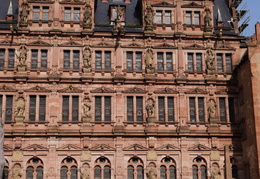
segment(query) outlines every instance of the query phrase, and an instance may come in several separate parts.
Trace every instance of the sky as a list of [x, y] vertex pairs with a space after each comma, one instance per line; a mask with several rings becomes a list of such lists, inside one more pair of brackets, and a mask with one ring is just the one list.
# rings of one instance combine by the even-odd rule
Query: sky
[[[260, 0], [243, 0], [243, 3], [240, 4], [239, 8], [245, 8], [249, 9], [249, 13], [248, 14], [246, 14], [250, 16], [250, 20], [249, 25], [244, 31], [242, 34], [242, 35], [247, 36], [252, 36], [255, 32], [255, 25], [258, 21], [260, 24]], [[241, 20], [242, 21], [245, 19]]]

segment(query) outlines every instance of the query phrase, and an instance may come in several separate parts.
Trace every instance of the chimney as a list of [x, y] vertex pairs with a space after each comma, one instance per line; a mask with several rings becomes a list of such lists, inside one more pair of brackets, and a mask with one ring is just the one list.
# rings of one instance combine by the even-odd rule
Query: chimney
[[13, 11], [12, 0], [10, 0], [10, 2], [8, 10], [6, 17], [6, 20], [10, 20], [10, 21], [14, 20]]
[[222, 27], [223, 27], [224, 23], [223, 25], [223, 22], [221, 14], [219, 7], [218, 9], [217, 22], [217, 26]]
[[255, 28], [255, 32], [257, 41], [260, 45], [260, 23], [256, 23]]

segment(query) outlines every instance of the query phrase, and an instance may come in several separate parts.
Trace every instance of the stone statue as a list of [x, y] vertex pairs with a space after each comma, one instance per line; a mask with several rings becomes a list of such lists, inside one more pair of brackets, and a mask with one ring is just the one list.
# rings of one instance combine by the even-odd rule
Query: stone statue
[[211, 49], [207, 49], [206, 54], [206, 62], [207, 70], [207, 74], [213, 74], [215, 70], [214, 64], [215, 58]]
[[118, 4], [118, 7], [116, 9], [117, 16], [117, 20], [121, 20], [124, 14], [124, 10], [122, 6], [121, 8]]
[[221, 174], [219, 168], [217, 164], [213, 164], [211, 174], [211, 179], [222, 179]]
[[214, 100], [212, 98], [209, 102], [208, 107], [209, 119], [215, 119], [216, 117], [216, 105]]
[[20, 179], [22, 174], [21, 175], [21, 170], [19, 165], [16, 165], [13, 169], [12, 179]]
[[15, 116], [24, 116], [25, 106], [25, 102], [23, 98], [21, 97], [19, 97], [16, 103]]
[[147, 113], [148, 117], [154, 117], [154, 103], [153, 99], [148, 99], [148, 102], [146, 106]]
[[84, 25], [90, 25], [91, 27], [92, 21], [92, 10], [89, 4], [86, 5], [86, 10], [85, 10], [83, 19]]
[[21, 45], [20, 49], [19, 50], [20, 53], [18, 58], [19, 62], [19, 65], [24, 66], [27, 58], [27, 50], [25, 46], [26, 45]]
[[22, 5], [21, 4], [20, 17], [20, 25], [24, 26], [22, 25], [26, 24], [27, 26], [28, 22], [28, 18], [29, 12], [27, 1], [24, 1]]
[[206, 15], [204, 16], [204, 20], [205, 28], [211, 28], [212, 26], [211, 22], [212, 22], [211, 14], [209, 9], [207, 7], [206, 11]]
[[81, 179], [90, 179], [90, 170], [88, 165], [87, 164], [83, 164], [82, 168], [81, 169]]
[[146, 30], [153, 30], [153, 26], [154, 12], [152, 8], [150, 3], [147, 3], [146, 12], [144, 19], [146, 24]]
[[157, 172], [155, 167], [153, 166], [151, 166], [147, 173], [147, 179], [157, 179]]
[[89, 46], [86, 46], [83, 52], [83, 61], [84, 67], [91, 67], [91, 50]]
[[84, 117], [91, 117], [91, 102], [89, 98], [88, 98], [84, 100], [84, 104], [83, 109], [84, 113]]
[[153, 52], [151, 48], [149, 48], [146, 52], [145, 60], [146, 68], [150, 68], [153, 67]]

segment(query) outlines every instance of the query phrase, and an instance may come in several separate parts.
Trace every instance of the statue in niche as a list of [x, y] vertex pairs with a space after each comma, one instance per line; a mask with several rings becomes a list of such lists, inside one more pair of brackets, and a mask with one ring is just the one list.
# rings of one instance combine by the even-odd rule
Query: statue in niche
[[149, 98], [151, 99], [148, 99], [146, 107], [148, 117], [154, 117], [154, 103], [153, 99]]
[[207, 70], [207, 74], [214, 74], [215, 68], [214, 69], [214, 64], [215, 58], [211, 49], [207, 49], [206, 54], [206, 62]]
[[216, 104], [214, 100], [212, 99], [211, 99], [208, 104], [208, 107], [209, 119], [215, 119], [216, 117]]
[[155, 166], [152, 164], [150, 164], [150, 167], [147, 173], [147, 179], [157, 179], [157, 172]]
[[29, 9], [28, 8], [27, 0], [24, 0], [21, 6], [20, 15], [20, 24], [27, 24], [28, 22]]
[[87, 164], [83, 164], [81, 170], [81, 179], [90, 179], [90, 172], [89, 165]]
[[146, 66], [146, 68], [149, 68], [153, 67], [153, 52], [151, 48], [149, 48], [146, 52], [145, 60]]
[[25, 106], [25, 101], [23, 97], [19, 97], [16, 103], [15, 116], [24, 116]]
[[24, 44], [22, 45], [21, 46], [19, 50], [20, 53], [18, 58], [19, 62], [19, 65], [24, 66], [27, 58], [27, 50]]
[[84, 110], [84, 117], [91, 117], [91, 102], [89, 98], [86, 98], [84, 101], [83, 112]]
[[118, 7], [116, 9], [117, 16], [117, 20], [121, 20], [124, 14], [124, 8], [119, 6], [118, 4]]
[[83, 16], [84, 28], [88, 28], [91, 27], [92, 23], [92, 10], [90, 5], [88, 3], [86, 6], [86, 9]]
[[12, 179], [20, 179], [22, 174], [21, 173], [21, 169], [19, 165], [15, 165], [13, 169]]
[[211, 175], [211, 179], [222, 179], [221, 174], [219, 168], [220, 167], [216, 164], [213, 164], [212, 167]]
[[91, 50], [89, 46], [86, 46], [83, 52], [83, 61], [84, 67], [90, 67], [91, 65]]
[[206, 13], [204, 17], [204, 20], [205, 28], [211, 28], [212, 26], [211, 21], [212, 23], [211, 13], [209, 9], [208, 8], [204, 11], [206, 11]]
[[146, 12], [144, 19], [146, 24], [146, 30], [153, 30], [153, 25], [154, 13], [150, 3], [147, 3]]

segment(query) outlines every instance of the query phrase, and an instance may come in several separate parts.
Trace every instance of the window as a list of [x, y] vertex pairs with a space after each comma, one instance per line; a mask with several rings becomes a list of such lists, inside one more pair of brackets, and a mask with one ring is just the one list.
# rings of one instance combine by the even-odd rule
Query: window
[[172, 97], [158, 97], [158, 118], [159, 122], [174, 122], [174, 98]]
[[95, 121], [97, 122], [101, 121], [110, 122], [111, 120], [111, 96], [96, 96], [95, 99]]
[[233, 122], [237, 121], [235, 120], [236, 116], [236, 112], [235, 108], [236, 102], [235, 98], [231, 97], [220, 97], [219, 100], [219, 113], [220, 121], [223, 122]]
[[192, 173], [193, 179], [207, 179], [207, 167], [205, 159], [202, 158], [202, 157], [198, 157], [194, 159], [193, 162], [192, 169]]
[[64, 20], [66, 21], [70, 21], [79, 22], [80, 20], [80, 8], [75, 7], [73, 8], [69, 7], [65, 7], [64, 10]]
[[9, 49], [8, 52], [8, 68], [14, 68], [15, 53], [15, 50], [13, 49]]
[[232, 72], [232, 54], [226, 54], [218, 53], [217, 56], [217, 71], [220, 72]]
[[107, 70], [111, 70], [111, 52], [109, 51], [95, 51], [95, 69], [98, 70], [103, 70], [101, 69]]
[[226, 107], [225, 98], [219, 98], [219, 102], [220, 116], [220, 121], [222, 122], [226, 122], [227, 121], [226, 116]]
[[127, 179], [144, 179], [144, 170], [143, 163], [141, 159], [137, 157], [135, 157], [131, 158], [128, 162], [127, 173]]
[[[11, 95], [0, 95], [0, 118], [4, 119], [6, 121], [12, 121], [13, 107], [13, 96]], [[3, 115], [2, 111], [6, 111], [5, 112]]]
[[71, 157], [68, 157], [64, 159], [61, 164], [60, 177], [60, 179], [78, 179], [78, 172], [77, 172], [78, 170], [77, 163], [75, 159]]
[[34, 69], [40, 68], [43, 69], [47, 69], [47, 62], [48, 50], [38, 50], [35, 49], [31, 50], [31, 68]]
[[234, 98], [230, 98], [232, 97], [228, 98], [229, 112], [230, 122], [235, 122], [235, 109]]
[[190, 122], [205, 122], [205, 112], [204, 101], [204, 97], [189, 97], [189, 110], [190, 118]]
[[111, 166], [110, 162], [107, 158], [103, 157], [98, 158], [95, 162], [94, 173], [94, 179], [111, 179]]
[[29, 106], [29, 121], [45, 121], [46, 113], [46, 96], [42, 96], [30, 95]]
[[157, 54], [157, 70], [160, 71], [173, 71], [173, 56], [171, 52], [165, 52], [167, 53], [159, 52]]
[[176, 165], [174, 160], [170, 157], [166, 157], [162, 159], [160, 169], [160, 179], [176, 179]]
[[44, 168], [42, 160], [38, 159], [40, 158], [35, 157], [31, 159], [27, 162], [26, 175], [26, 179], [33, 179], [36, 174], [36, 179], [43, 179], [43, 166]]
[[79, 96], [63, 96], [62, 99], [62, 121], [79, 121]]
[[143, 110], [143, 97], [141, 96], [132, 97], [134, 96], [128, 96], [127, 99], [127, 121], [130, 122], [142, 122], [143, 120], [144, 115]]
[[198, 72], [202, 72], [202, 53], [188, 53], [188, 71], [194, 72], [194, 71]]
[[172, 22], [172, 16], [171, 18], [172, 14], [171, 11], [165, 10], [167, 11], [157, 10], [156, 13], [156, 24], [171, 24]]
[[5, 49], [0, 49], [0, 68], [4, 68], [5, 54]]
[[7, 160], [5, 158], [5, 166], [4, 164], [3, 172], [2, 179], [8, 179], [9, 173], [9, 164]]
[[32, 15], [32, 19], [35, 20], [49, 20], [49, 7], [47, 6], [42, 6], [44, 7], [38, 6], [33, 6]]
[[63, 59], [64, 66], [63, 64], [64, 69], [79, 69], [80, 63], [80, 51], [76, 50], [71, 50], [73, 51], [68, 50], [64, 50], [64, 61]]
[[126, 55], [126, 67], [127, 71], [141, 71], [142, 69], [142, 52], [127, 52]]
[[191, 24], [196, 25], [200, 25], [200, 12], [198, 11], [192, 12], [194, 11], [186, 11], [186, 24], [189, 25], [193, 25]]
[[232, 179], [238, 179], [239, 177], [238, 178], [238, 173], [237, 160], [233, 157], [231, 157], [230, 160], [230, 162], [232, 166], [231, 169], [232, 167]]

